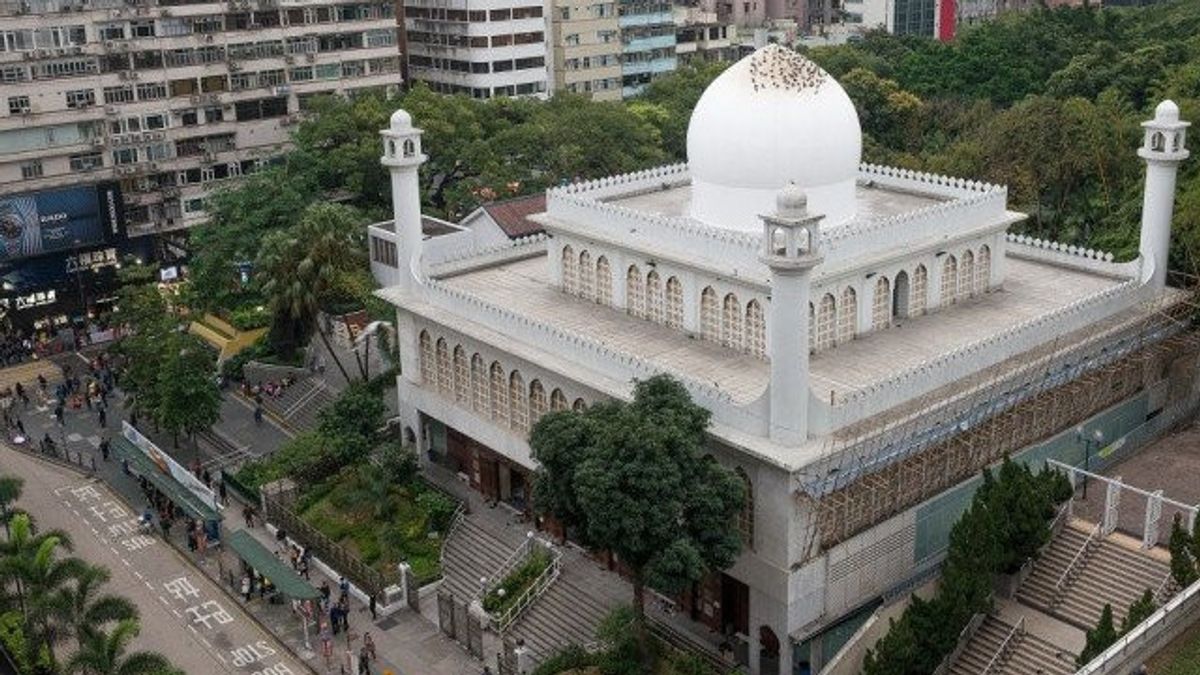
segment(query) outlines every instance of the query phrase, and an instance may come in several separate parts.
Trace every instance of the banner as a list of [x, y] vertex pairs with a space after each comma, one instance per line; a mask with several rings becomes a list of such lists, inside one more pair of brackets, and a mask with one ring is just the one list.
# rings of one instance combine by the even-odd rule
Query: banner
[[[83, 247], [105, 241], [107, 227], [112, 227], [114, 238], [120, 235], [120, 201], [118, 189], [109, 187], [99, 190], [94, 186], [0, 197], [0, 261], [8, 261]], [[100, 195], [105, 197], [107, 210], [101, 212]]]
[[204, 503], [219, 513], [221, 508], [214, 492], [204, 484], [201, 480], [163, 451], [126, 421], [122, 421], [122, 434], [124, 438], [143, 452], [158, 467], [161, 472], [170, 476], [176, 481], [186, 487]]

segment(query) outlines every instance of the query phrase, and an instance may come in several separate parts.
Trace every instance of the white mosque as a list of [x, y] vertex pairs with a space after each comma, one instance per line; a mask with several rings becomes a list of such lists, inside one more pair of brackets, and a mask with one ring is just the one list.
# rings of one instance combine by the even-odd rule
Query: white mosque
[[[1146, 329], [1182, 299], [1166, 282], [1176, 170], [1188, 156], [1177, 106], [1164, 101], [1145, 127], [1146, 184], [1139, 256], [1123, 263], [1104, 253], [1008, 233], [1025, 215], [1009, 210], [1004, 186], [861, 163], [861, 133], [855, 108], [842, 87], [818, 66], [786, 48], [766, 46], [731, 67], [708, 87], [691, 116], [686, 163], [558, 187], [534, 199], [486, 207], [456, 226], [420, 214], [421, 131], [405, 111], [397, 111], [382, 136], [393, 189], [394, 221], [371, 226], [372, 271], [397, 311], [402, 373], [397, 382], [401, 416], [413, 441], [466, 474], [474, 488], [524, 509], [535, 464], [526, 439], [532, 424], [545, 413], [631, 395], [633, 380], [666, 371], [683, 382], [697, 402], [712, 411], [711, 453], [745, 479], [750, 497], [739, 521], [747, 546], [735, 566], [700, 583], [679, 602], [698, 624], [736, 637], [751, 673], [815, 673], [878, 602], [935, 569], [953, 523], [968, 501], [978, 470], [1005, 455], [1079, 463], [1084, 459], [1077, 429], [1102, 430], [1108, 440], [1142, 438], [1178, 413], [1181, 393], [1178, 364], [1134, 358], [1171, 331]], [[1105, 377], [1102, 393], [1072, 396], [1038, 421], [1030, 410]]]

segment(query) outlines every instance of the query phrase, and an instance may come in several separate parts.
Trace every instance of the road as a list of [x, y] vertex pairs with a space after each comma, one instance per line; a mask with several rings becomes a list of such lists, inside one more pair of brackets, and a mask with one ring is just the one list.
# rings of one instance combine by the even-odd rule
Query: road
[[113, 578], [105, 590], [130, 598], [140, 609], [142, 632], [132, 648], [159, 651], [190, 675], [233, 673], [260, 675], [285, 675], [311, 672], [307, 667], [297, 662], [284, 647], [245, 613], [240, 606], [160, 539], [138, 533], [137, 515], [103, 483], [29, 457], [5, 447], [0, 449], [0, 470], [23, 477], [25, 484], [19, 506], [32, 514], [41, 528], [60, 528], [71, 535], [77, 556], [110, 569]]

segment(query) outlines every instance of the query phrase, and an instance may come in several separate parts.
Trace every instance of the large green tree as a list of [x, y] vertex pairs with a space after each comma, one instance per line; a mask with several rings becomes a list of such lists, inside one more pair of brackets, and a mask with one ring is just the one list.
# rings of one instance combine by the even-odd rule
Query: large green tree
[[677, 593], [709, 572], [731, 566], [742, 546], [735, 519], [743, 504], [744, 490], [741, 480], [730, 470], [721, 466], [705, 449], [709, 412], [692, 402], [684, 386], [667, 375], [660, 375], [635, 383], [632, 402], [601, 402], [582, 412], [556, 412], [543, 417], [532, 431], [530, 442], [539, 465], [534, 492], [534, 507], [570, 526], [586, 546], [615, 553], [631, 573], [636, 615], [643, 617], [644, 591], [648, 585], [667, 593]]
[[68, 675], [182, 675], [182, 671], [174, 668], [167, 658], [158, 653], [142, 651], [127, 654], [129, 645], [141, 630], [136, 620], [128, 619], [119, 622], [110, 630], [99, 629], [87, 632], [79, 644], [79, 650], [67, 661], [65, 669]]
[[163, 342], [157, 367], [158, 371], [154, 389], [157, 403], [153, 411], [155, 419], [162, 428], [173, 435], [177, 444], [180, 433], [193, 438], [195, 433], [209, 429], [220, 417], [221, 396], [216, 380], [215, 360], [211, 349], [197, 337], [186, 333], [173, 333]]

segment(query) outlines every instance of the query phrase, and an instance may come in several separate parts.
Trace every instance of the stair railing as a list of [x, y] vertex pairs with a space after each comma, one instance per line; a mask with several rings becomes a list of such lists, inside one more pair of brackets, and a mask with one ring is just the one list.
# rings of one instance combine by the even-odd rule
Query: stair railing
[[970, 641], [987, 617], [985, 613], [980, 612], [973, 615], [968, 624], [964, 626], [957, 639], [955, 648], [945, 656], [939, 666], [934, 670], [933, 675], [946, 675], [954, 664], [965, 650]]
[[446, 566], [445, 562], [447, 545], [451, 537], [461, 525], [465, 519], [466, 505], [466, 501], [460, 501], [457, 506], [451, 517], [450, 522], [442, 538], [442, 546], [439, 553], [440, 567], [444, 571]]
[[1173, 577], [1169, 569], [1165, 574], [1162, 580], [1154, 591], [1152, 596], [1155, 604], [1158, 606], [1164, 605], [1169, 598], [1167, 595], [1168, 588], [1172, 585]]
[[1013, 645], [1015, 638], [1019, 635], [1024, 635], [1025, 631], [1025, 617], [1021, 616], [1017, 623], [1010, 630], [999, 646], [996, 652], [979, 675], [988, 675], [997, 667], [1002, 664], [1002, 660]]
[[[551, 561], [534, 582], [528, 587], [508, 609], [493, 618], [493, 625], [498, 634], [503, 635], [508, 628], [512, 625], [525, 609], [544, 593], [557, 578], [561, 571], [561, 552], [555, 549], [551, 553]], [[528, 541], [533, 542], [532, 537]]]
[[520, 565], [532, 553], [534, 544], [534, 536], [528, 536], [522, 544], [513, 551], [498, 568], [483, 581], [477, 595], [481, 601], [488, 590], [499, 584], [506, 576]]
[[1054, 587], [1054, 594], [1052, 598], [1052, 604], [1057, 604], [1060, 600], [1066, 586], [1074, 577], [1086, 560], [1086, 554], [1098, 539], [1101, 529], [1101, 524], [1097, 524], [1093, 529], [1067, 566], [1059, 577]]

